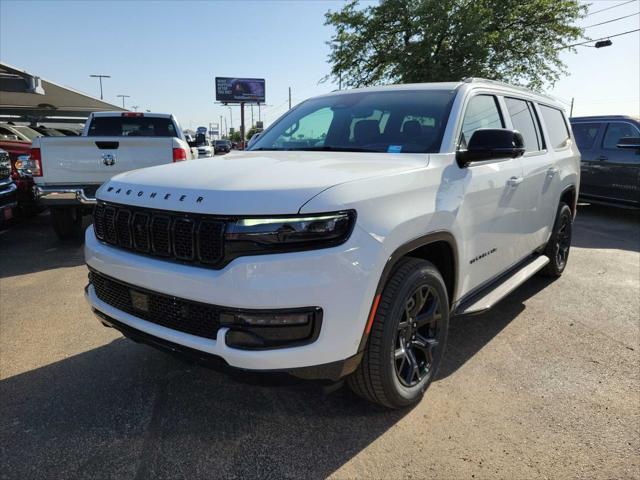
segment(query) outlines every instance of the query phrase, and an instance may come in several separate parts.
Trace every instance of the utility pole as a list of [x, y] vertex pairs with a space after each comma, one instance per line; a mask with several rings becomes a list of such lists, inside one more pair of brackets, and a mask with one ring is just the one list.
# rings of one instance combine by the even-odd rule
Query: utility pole
[[99, 78], [100, 90], [100, 99], [103, 100], [103, 92], [102, 79], [105, 78], [112, 78], [108, 75], [93, 75], [93, 74], [89, 76], [93, 78]]
[[220, 115], [219, 131], [218, 134], [219, 139], [222, 139], [222, 127], [223, 123], [222, 122], [222, 115]]
[[131, 98], [129, 97], [131, 96], [127, 95], [120, 94], [116, 96], [122, 98], [122, 108], [125, 109], [125, 98]]
[[258, 121], [261, 121], [261, 105], [262, 104], [258, 103]]
[[288, 90], [288, 95], [289, 111], [291, 108], [291, 87], [289, 87]]
[[569, 117], [571, 118], [573, 113], [574, 101], [574, 97], [572, 97], [571, 102], [570, 111], [570, 113]]
[[245, 119], [244, 110], [245, 104], [246, 103], [242, 102], [240, 103], [241, 113], [240, 135], [241, 146], [244, 151], [245, 143]]
[[232, 111], [232, 107], [228, 105], [226, 106], [229, 108], [230, 116], [230, 128], [233, 128], [233, 122]]
[[251, 128], [253, 128], [254, 124], [254, 118], [253, 103], [251, 103]]

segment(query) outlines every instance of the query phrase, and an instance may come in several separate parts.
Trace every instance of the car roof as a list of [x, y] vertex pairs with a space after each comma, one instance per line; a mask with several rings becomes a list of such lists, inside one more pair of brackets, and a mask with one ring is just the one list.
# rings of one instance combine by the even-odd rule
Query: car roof
[[620, 120], [631, 120], [636, 122], [640, 122], [640, 117], [636, 117], [627, 115], [599, 115], [595, 116], [589, 116], [571, 117], [570, 120], [571, 122], [578, 121], [599, 121]]
[[132, 112], [114, 111], [109, 112], [93, 112], [91, 115], [94, 117], [120, 117], [125, 115], [129, 113], [133, 114], [138, 113], [141, 117], [162, 118], [171, 118], [173, 115], [164, 113], [142, 112]]
[[451, 91], [463, 88], [471, 90], [477, 88], [489, 89], [501, 94], [510, 94], [520, 96], [525, 96], [532, 100], [544, 103], [555, 105], [561, 108], [565, 108], [558, 99], [550, 95], [534, 91], [527, 88], [513, 85], [504, 82], [476, 77], [470, 77], [457, 82], [439, 82], [398, 84], [366, 87], [335, 91], [314, 97], [312, 98], [319, 98], [337, 95], [346, 95], [361, 92], [377, 92], [419, 90], [432, 90]]

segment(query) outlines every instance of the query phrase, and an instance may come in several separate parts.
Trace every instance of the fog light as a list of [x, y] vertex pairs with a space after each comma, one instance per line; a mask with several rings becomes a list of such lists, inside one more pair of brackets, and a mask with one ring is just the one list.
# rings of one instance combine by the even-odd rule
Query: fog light
[[226, 326], [230, 329], [226, 336], [226, 344], [234, 348], [251, 349], [259, 349], [280, 348], [309, 343], [315, 340], [319, 333], [322, 317], [322, 310], [318, 308], [311, 308], [307, 309], [297, 309], [289, 311], [241, 311], [220, 313], [220, 326]]

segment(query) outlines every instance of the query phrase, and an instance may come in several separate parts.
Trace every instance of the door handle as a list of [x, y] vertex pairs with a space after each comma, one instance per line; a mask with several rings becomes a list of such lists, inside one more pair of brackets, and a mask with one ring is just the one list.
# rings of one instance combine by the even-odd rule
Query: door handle
[[522, 183], [524, 179], [522, 178], [524, 177], [517, 177], [513, 176], [507, 181], [507, 185], [511, 187], [515, 187]]
[[555, 167], [550, 167], [547, 171], [547, 175], [551, 177], [558, 173], [559, 172], [559, 168]]
[[607, 161], [609, 157], [602, 155], [597, 158], [598, 161]]

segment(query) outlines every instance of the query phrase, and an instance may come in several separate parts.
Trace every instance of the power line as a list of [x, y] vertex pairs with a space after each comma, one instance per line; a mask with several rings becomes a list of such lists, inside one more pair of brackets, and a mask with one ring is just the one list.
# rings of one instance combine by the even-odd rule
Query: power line
[[639, 15], [640, 13], [640, 12], [637, 12], [632, 14], [620, 17], [602, 22], [586, 26], [583, 28], [589, 28], [609, 23], [617, 21], [634, 16]]
[[588, 13], [586, 16], [589, 16], [598, 13], [615, 8], [622, 6], [626, 4], [631, 3], [638, 0], [628, 0], [626, 2], [609, 7], [603, 9]]
[[561, 49], [568, 48], [581, 45], [585, 45], [585, 44], [598, 41], [616, 37], [640, 31], [640, 27], [639, 29], [637, 29], [625, 32], [622, 32], [618, 34], [611, 35], [604, 37], [596, 39], [587, 40], [587, 41], [561, 47]]

